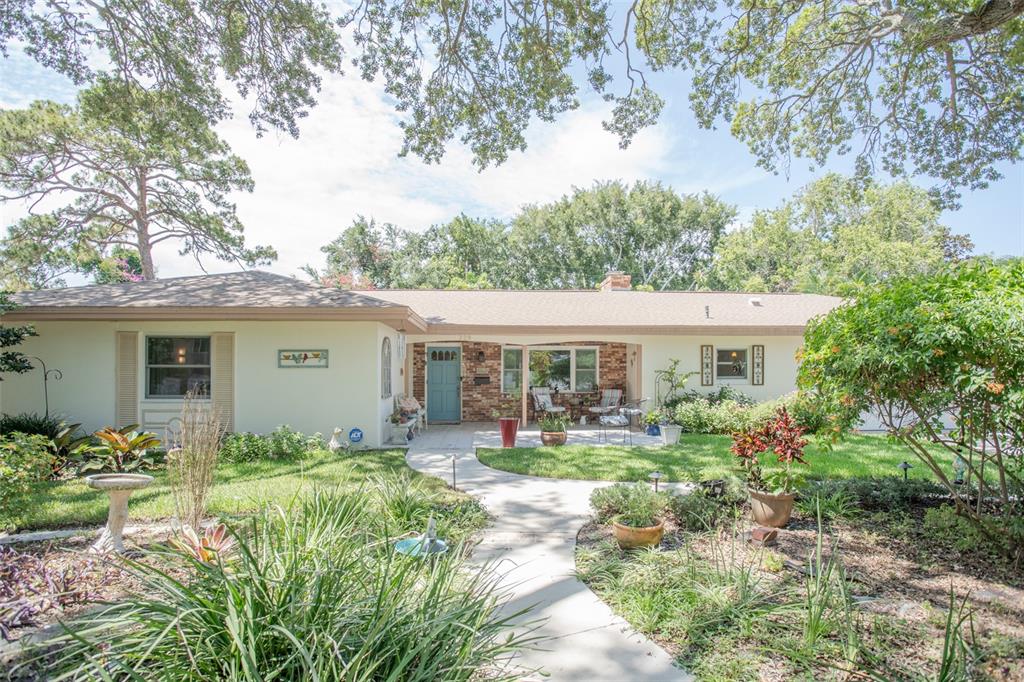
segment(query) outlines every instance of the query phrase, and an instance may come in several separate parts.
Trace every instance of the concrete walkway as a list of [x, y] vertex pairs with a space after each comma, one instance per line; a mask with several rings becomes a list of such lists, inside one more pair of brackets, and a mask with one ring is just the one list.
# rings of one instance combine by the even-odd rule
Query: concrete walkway
[[[475, 456], [475, 448], [501, 442], [495, 428], [483, 425], [432, 426], [412, 440], [406, 460], [413, 469], [451, 481], [452, 471], [451, 456], [456, 455], [456, 487], [478, 497], [495, 518], [473, 556], [478, 560], [493, 562], [512, 598], [507, 608], [515, 610], [534, 605], [528, 619], [543, 620], [535, 634], [545, 638], [540, 650], [525, 650], [516, 661], [525, 679], [639, 682], [661, 680], [692, 680], [691, 676], [673, 665], [670, 655], [634, 630], [574, 576], [575, 535], [588, 518], [590, 492], [609, 483], [536, 478], [498, 471], [482, 465]], [[573, 441], [596, 439], [596, 431], [573, 431]]]

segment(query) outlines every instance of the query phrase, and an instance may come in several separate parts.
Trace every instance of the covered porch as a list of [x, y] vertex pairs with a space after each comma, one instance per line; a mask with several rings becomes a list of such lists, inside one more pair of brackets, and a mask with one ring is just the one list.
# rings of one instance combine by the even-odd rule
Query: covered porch
[[524, 425], [536, 421], [538, 415], [531, 394], [533, 388], [548, 388], [553, 404], [565, 408], [565, 414], [578, 425], [581, 417], [593, 418], [589, 408], [600, 404], [603, 389], [621, 390], [623, 403], [644, 399], [642, 381], [642, 346], [637, 343], [592, 339], [516, 338], [462, 338], [410, 339], [407, 345], [405, 375], [406, 392], [414, 396], [426, 410], [428, 423], [493, 422], [495, 412], [502, 416], [518, 416]]

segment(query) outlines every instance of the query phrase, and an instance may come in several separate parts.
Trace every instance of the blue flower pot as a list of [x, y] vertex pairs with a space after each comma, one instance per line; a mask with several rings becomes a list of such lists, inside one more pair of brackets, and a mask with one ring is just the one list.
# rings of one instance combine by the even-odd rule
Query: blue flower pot
[[660, 436], [660, 426], [656, 424], [651, 424], [646, 426], [646, 434], [652, 436]]

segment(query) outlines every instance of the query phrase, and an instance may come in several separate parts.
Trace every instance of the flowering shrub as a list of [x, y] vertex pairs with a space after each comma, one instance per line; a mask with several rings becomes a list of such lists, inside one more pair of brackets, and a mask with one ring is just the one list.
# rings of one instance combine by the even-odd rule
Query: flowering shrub
[[[753, 428], [733, 434], [733, 444], [730, 450], [739, 458], [749, 486], [755, 489], [766, 490], [778, 494], [790, 494], [795, 492], [801, 481], [801, 477], [792, 468], [793, 463], [807, 464], [804, 458], [804, 449], [809, 442], [803, 437], [805, 429], [797, 424], [784, 406], [779, 408], [775, 416], [758, 428]], [[778, 462], [782, 466], [766, 470], [760, 465], [759, 454], [770, 450], [775, 454]]]

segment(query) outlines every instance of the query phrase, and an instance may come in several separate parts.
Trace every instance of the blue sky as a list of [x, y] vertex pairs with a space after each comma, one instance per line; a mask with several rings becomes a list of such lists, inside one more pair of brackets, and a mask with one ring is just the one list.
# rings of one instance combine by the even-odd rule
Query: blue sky
[[[667, 103], [660, 124], [639, 134], [628, 151], [619, 150], [616, 138], [601, 127], [609, 106], [595, 96], [585, 96], [581, 108], [550, 124], [536, 122], [529, 131], [527, 152], [514, 154], [505, 165], [479, 172], [471, 165], [468, 150], [454, 143], [441, 164], [429, 166], [414, 158], [398, 158], [401, 140], [397, 117], [381, 87], [350, 76], [325, 78], [320, 104], [303, 123], [299, 140], [275, 133], [256, 139], [241, 105], [237, 116], [217, 129], [249, 164], [257, 185], [253, 193], [235, 196], [249, 242], [275, 246], [281, 257], [269, 270], [296, 275], [302, 264], [322, 265], [320, 249], [361, 214], [419, 231], [461, 213], [483, 217], [509, 217], [523, 204], [551, 201], [576, 188], [602, 180], [658, 179], [681, 192], [709, 191], [740, 207], [740, 220], [745, 222], [756, 209], [774, 207], [809, 181], [829, 170], [848, 172], [851, 162], [842, 158], [833, 159], [826, 169], [811, 172], [806, 161], [794, 160], [789, 177], [774, 175], [757, 167], [745, 146], [732, 138], [727, 129], [703, 130], [696, 125], [686, 99], [686, 78], [676, 75], [658, 75], [654, 84]], [[999, 166], [1005, 177], [986, 190], [964, 193], [961, 210], [944, 214], [943, 221], [955, 231], [971, 235], [979, 253], [1024, 255], [1024, 166]], [[71, 84], [13, 50], [0, 69], [0, 107], [23, 106], [37, 97], [71, 102], [75, 91]], [[169, 248], [156, 256], [161, 276], [199, 273], [200, 266]], [[5, 226], [22, 214], [18, 207], [4, 206], [2, 218]], [[205, 262], [208, 271], [233, 270], [232, 263]]]

